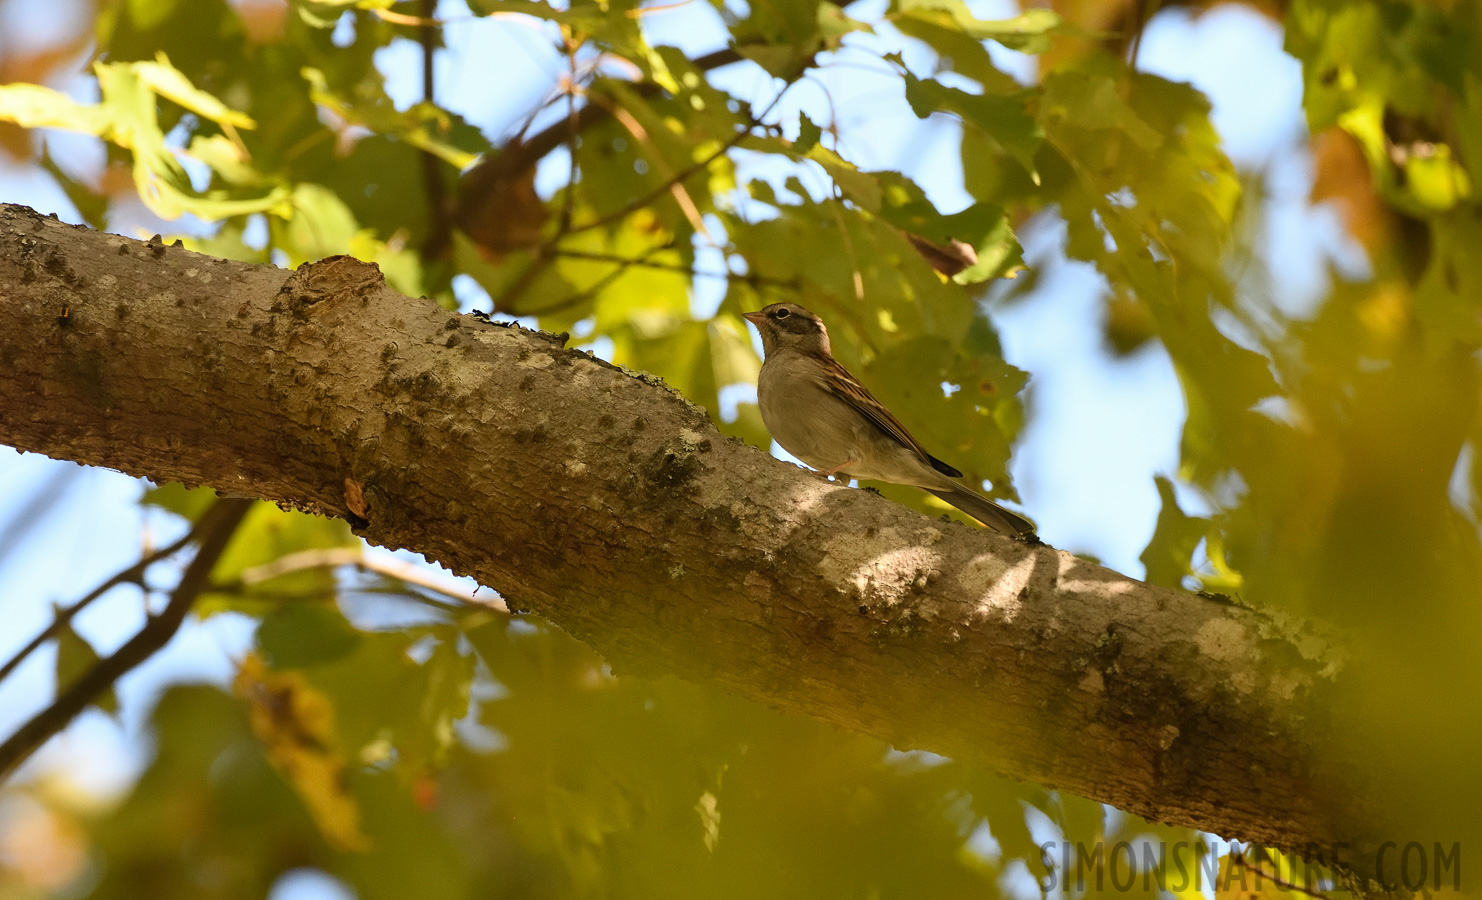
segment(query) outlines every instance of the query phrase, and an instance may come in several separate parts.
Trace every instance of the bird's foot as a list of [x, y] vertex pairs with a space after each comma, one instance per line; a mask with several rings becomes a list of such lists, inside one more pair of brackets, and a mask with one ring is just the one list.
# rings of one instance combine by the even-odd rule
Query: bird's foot
[[[824, 478], [829, 478], [834, 477], [840, 473], [848, 467], [858, 463], [854, 460], [850, 460], [826, 470], [813, 470], [814, 474]], [[844, 478], [848, 478], [847, 474]]]

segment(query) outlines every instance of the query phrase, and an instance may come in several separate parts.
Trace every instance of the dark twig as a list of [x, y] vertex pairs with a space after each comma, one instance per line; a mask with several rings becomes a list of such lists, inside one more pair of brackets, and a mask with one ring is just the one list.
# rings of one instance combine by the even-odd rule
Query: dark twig
[[567, 54], [569, 70], [569, 82], [566, 86], [568, 111], [567, 120], [567, 141], [570, 169], [559, 221], [558, 234], [565, 234], [570, 226], [575, 207], [575, 186], [578, 173], [577, 150], [579, 127], [577, 102], [578, 82], [577, 51], [581, 45], [568, 27], [563, 25], [562, 34]]
[[1160, 7], [1160, 0], [1136, 0], [1131, 7], [1131, 24], [1132, 32], [1128, 54], [1128, 69], [1136, 70], [1143, 35], [1152, 16], [1156, 14]]
[[[443, 162], [431, 152], [422, 151], [422, 166], [424, 185], [429, 213], [429, 231], [424, 250], [426, 256], [431, 259], [440, 258], [450, 245], [453, 222], [442, 169]], [[422, 56], [423, 98], [429, 106], [435, 104], [435, 60], [438, 23], [434, 17], [438, 0], [421, 0], [422, 20], [418, 33]]]
[[27, 533], [34, 529], [43, 517], [57, 508], [57, 502], [72, 485], [83, 470], [75, 466], [57, 466], [50, 476], [0, 531], [0, 563], [13, 552]]
[[501, 293], [498, 298], [492, 298], [491, 312], [515, 315], [526, 315], [514, 311], [513, 306], [545, 271], [550, 267], [554, 260], [552, 255], [539, 252], [542, 248], [537, 248], [535, 254], [528, 265], [520, 273]]
[[178, 630], [199, 594], [209, 586], [209, 575], [254, 501], [241, 498], [220, 499], [202, 516], [193, 532], [200, 547], [187, 567], [164, 610], [148, 619], [144, 627], [112, 655], [101, 660], [73, 684], [61, 690], [53, 703], [33, 717], [0, 746], [0, 780], [8, 778], [16, 768], [122, 677], [166, 645]]
[[682, 273], [696, 278], [713, 278], [746, 283], [772, 285], [782, 287], [797, 287], [795, 282], [768, 278], [752, 274], [698, 271], [687, 265], [653, 260], [647, 257], [635, 258], [614, 254], [557, 248], [552, 252], [557, 256], [594, 262], [617, 264], [625, 267], [632, 266]]
[[1247, 859], [1243, 850], [1231, 851], [1231, 863], [1254, 873], [1258, 879], [1265, 878], [1271, 881], [1279, 890], [1293, 890], [1319, 900], [1333, 900], [1330, 896], [1319, 891], [1314, 890], [1306, 886], [1286, 881], [1274, 873], [1267, 871], [1254, 861]]
[[[544, 316], [567, 310], [595, 297], [621, 277], [633, 266], [647, 260], [662, 248], [655, 248], [640, 259], [625, 258], [611, 271], [586, 289], [572, 294], [543, 309], [524, 312], [510, 312], [515, 315]], [[544, 257], [548, 261], [552, 261], [554, 256]]]
[[[500, 189], [500, 185], [508, 183], [535, 165], [567, 140], [569, 122], [563, 121], [549, 126], [528, 139], [512, 145], [498, 153], [487, 156], [465, 173], [457, 203], [457, 218], [459, 222], [477, 217], [485, 202]], [[742, 61], [746, 58], [732, 47], [693, 58], [690, 64], [703, 73]], [[580, 109], [576, 118], [577, 131], [582, 132], [610, 118], [610, 111], [596, 104], [589, 103]], [[657, 83], [645, 82], [632, 86], [639, 96], [655, 96], [663, 90]], [[827, 0], [830, 4], [842, 8], [846, 7], [854, 0]]]
[[665, 179], [663, 183], [620, 208], [581, 225], [572, 227], [566, 234], [573, 234], [605, 226], [621, 220], [636, 211], [645, 207], [695, 174], [704, 170], [751, 134], [752, 129], [763, 124], [762, 120], [768, 115], [795, 81], [784, 86], [761, 113], [755, 116], [734, 135], [709, 155]]
[[[459, 209], [465, 214], [479, 208], [484, 198], [471, 188], [492, 191], [499, 183], [511, 180], [535, 165], [546, 156], [567, 141], [572, 124], [568, 119], [550, 126], [532, 136], [480, 161], [464, 178], [465, 194], [459, 198]], [[598, 105], [588, 103], [577, 111], [574, 124], [577, 132], [583, 132], [610, 118], [610, 111]], [[728, 48], [695, 59], [692, 64], [702, 72], [741, 61], [743, 57], [734, 50]], [[654, 82], [646, 82], [633, 87], [641, 96], [654, 96], [663, 89]]]
[[54, 636], [79, 613], [93, 602], [121, 584], [134, 584], [144, 588], [144, 576], [148, 568], [155, 563], [176, 553], [198, 537], [199, 524], [192, 531], [175, 542], [143, 557], [133, 565], [115, 574], [72, 605], [58, 610], [53, 621], [0, 668], [0, 680], [6, 678], [33, 652]]

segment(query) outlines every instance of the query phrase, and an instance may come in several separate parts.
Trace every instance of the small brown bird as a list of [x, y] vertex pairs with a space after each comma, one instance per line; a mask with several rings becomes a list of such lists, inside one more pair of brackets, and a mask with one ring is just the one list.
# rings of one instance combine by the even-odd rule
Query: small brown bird
[[765, 356], [758, 383], [758, 401], [763, 421], [781, 447], [823, 475], [868, 479], [921, 487], [997, 531], [1008, 535], [1033, 535], [1033, 524], [956, 481], [963, 473], [928, 454], [903, 426], [859, 381], [832, 357], [828, 332], [820, 319], [805, 308], [791, 303], [776, 303], [745, 316], [760, 332]]

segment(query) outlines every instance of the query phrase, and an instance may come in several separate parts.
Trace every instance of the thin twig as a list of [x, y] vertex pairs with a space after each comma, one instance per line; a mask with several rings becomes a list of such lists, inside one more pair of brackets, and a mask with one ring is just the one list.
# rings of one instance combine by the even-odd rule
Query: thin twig
[[568, 105], [567, 124], [567, 141], [569, 160], [569, 175], [559, 221], [558, 234], [564, 235], [570, 227], [575, 206], [575, 186], [578, 172], [577, 159], [577, 145], [579, 126], [577, 103], [578, 83], [577, 51], [580, 45], [569, 27], [563, 24], [561, 31], [568, 59], [569, 73], [565, 91]]
[[759, 115], [755, 116], [715, 151], [669, 178], [662, 184], [618, 209], [585, 224], [573, 227], [567, 234], [573, 234], [605, 226], [622, 220], [632, 213], [649, 205], [659, 197], [698, 172], [705, 170], [714, 162], [751, 134], [751, 128], [758, 127], [796, 81], [792, 81], [785, 86]]
[[[451, 242], [452, 220], [442, 168], [442, 162], [435, 154], [424, 150], [422, 154], [423, 178], [429, 212], [429, 229], [424, 251], [429, 258], [436, 259], [441, 257]], [[435, 105], [435, 62], [437, 29], [440, 24], [433, 18], [438, 0], [422, 0], [423, 21], [420, 25], [418, 35], [422, 53], [423, 99], [430, 106]]]
[[609, 103], [613, 116], [624, 126], [639, 144], [648, 151], [656, 168], [669, 182], [669, 189], [695, 232], [701, 234], [708, 243], [713, 243], [703, 222], [697, 206], [680, 180], [675, 178], [661, 151], [651, 139], [642, 124], [629, 111], [614, 103]]
[[[543, 158], [567, 141], [569, 125], [565, 120], [551, 125], [525, 140], [525, 132], [534, 120], [533, 116], [527, 120], [515, 138], [510, 139], [498, 153], [488, 154], [464, 174], [458, 205], [458, 216], [460, 221], [477, 216], [488, 198], [499, 186], [534, 166]], [[742, 61], [743, 57], [735, 49], [727, 48], [693, 59], [692, 64], [698, 71], [707, 71]], [[577, 131], [583, 132], [610, 118], [609, 110], [597, 104], [589, 103], [580, 108], [577, 115]], [[663, 90], [656, 82], [643, 82], [631, 86], [641, 96], [655, 96]]]
[[393, 560], [382, 560], [366, 557], [354, 564], [364, 573], [381, 575], [447, 597], [464, 605], [508, 614], [509, 610], [503, 599], [496, 596], [487, 600], [480, 599], [473, 593], [463, 590], [453, 582], [430, 575], [409, 563]]
[[98, 662], [74, 683], [59, 692], [53, 703], [34, 716], [0, 746], [0, 782], [8, 778], [16, 768], [126, 674], [165, 646], [179, 629], [199, 594], [210, 585], [209, 575], [252, 505], [252, 500], [241, 498], [225, 498], [217, 501], [202, 516], [194, 530], [200, 546], [195, 556], [185, 570], [166, 607], [157, 615], [151, 616], [141, 630], [114, 653]]
[[415, 27], [439, 27], [455, 24], [462, 24], [485, 20], [514, 22], [538, 31], [543, 27], [544, 20], [524, 13], [494, 12], [482, 16], [464, 15], [441, 18], [411, 15], [380, 8], [370, 10], [374, 15], [391, 24]]
[[239, 587], [248, 588], [285, 575], [312, 569], [331, 569], [359, 563], [364, 555], [360, 546], [305, 550], [287, 554], [271, 561], [243, 570], [235, 583], [213, 585], [213, 590], [231, 590]]
[[1143, 35], [1151, 17], [1157, 13], [1160, 5], [1159, 0], [1136, 0], [1131, 9], [1133, 34], [1131, 38], [1128, 56], [1128, 69], [1136, 70]]
[[547, 253], [543, 252], [543, 248], [536, 248], [533, 258], [514, 280], [497, 298], [492, 298], [491, 312], [524, 315], [513, 310], [512, 306], [546, 270], [554, 262], [554, 257]]
[[632, 18], [638, 18], [647, 15], [679, 9], [694, 1], [692, 0], [675, 0], [677, 1], [653, 6], [630, 9], [626, 11], [626, 15]]
[[714, 152], [703, 159], [682, 170], [657, 187], [618, 209], [580, 226], [574, 227], [568, 234], [577, 233], [606, 226], [623, 219], [634, 212], [648, 206], [659, 197], [671, 191], [674, 185], [682, 182], [698, 172], [703, 170], [731, 149], [750, 133], [750, 128], [743, 128]]
[[56, 509], [56, 503], [65, 493], [83, 470], [76, 466], [56, 466], [47, 480], [36, 490], [25, 504], [11, 516], [10, 520], [0, 531], [0, 562], [19, 546], [23, 537], [37, 526], [42, 518]]
[[1231, 863], [1254, 873], [1258, 879], [1262, 877], [1269, 879], [1278, 889], [1293, 890], [1319, 900], [1333, 900], [1330, 896], [1305, 886], [1286, 881], [1275, 874], [1267, 871], [1254, 862], [1246, 859], [1243, 851], [1231, 851]]
[[836, 198], [832, 198], [824, 203], [832, 213], [838, 225], [843, 243], [850, 263], [856, 300], [862, 304], [865, 298], [865, 294], [862, 271], [848, 225], [843, 216], [842, 209], [842, 203]]
[[[460, 195], [458, 208], [460, 220], [477, 216], [483, 205], [500, 184], [533, 166], [566, 141], [568, 124], [564, 121], [550, 125], [527, 140], [506, 147], [497, 154], [489, 154], [464, 175], [464, 189]], [[744, 57], [735, 49], [730, 47], [691, 59], [690, 63], [697, 71], [704, 72], [743, 61]], [[579, 131], [584, 131], [607, 119], [610, 111], [599, 105], [589, 103], [581, 109], [578, 118]], [[649, 81], [632, 85], [640, 96], [655, 96], [664, 89], [656, 83]], [[852, 0], [825, 0], [832, 5], [841, 8], [847, 7]]]
[[291, 553], [270, 562], [244, 570], [235, 583], [213, 585], [212, 590], [233, 591], [245, 589], [288, 574], [315, 569], [333, 569], [348, 565], [365, 574], [377, 575], [427, 590], [459, 602], [465, 606], [472, 606], [504, 612], [509, 612], [501, 600], [481, 600], [455, 583], [432, 575], [411, 564], [397, 560], [384, 560], [366, 556], [360, 547], [347, 548], [325, 548]]
[[[511, 312], [511, 314], [539, 317], [565, 311], [597, 296], [629, 270], [634, 265], [639, 264], [641, 260], [625, 259], [617, 267], [586, 289], [572, 294], [543, 309], [525, 312]], [[660, 251], [656, 249], [649, 252], [649, 256]], [[647, 256], [641, 261], [647, 261]]]
[[168, 546], [143, 556], [138, 562], [115, 574], [72, 605], [58, 610], [53, 621], [0, 668], [0, 682], [7, 677], [33, 652], [58, 633], [82, 610], [117, 586], [126, 583], [144, 587], [144, 576], [148, 568], [155, 563], [176, 553], [198, 537], [200, 526], [199, 522], [188, 534]]
[[618, 254], [606, 254], [587, 251], [556, 248], [553, 252], [557, 256], [600, 263], [607, 263], [648, 268], [685, 274], [697, 278], [707, 278], [724, 279], [729, 281], [772, 285], [782, 287], [796, 287], [795, 282], [768, 278], [763, 276], [730, 272], [718, 272], [698, 271], [689, 266], [676, 263], [669, 263], [643, 258], [626, 257]]

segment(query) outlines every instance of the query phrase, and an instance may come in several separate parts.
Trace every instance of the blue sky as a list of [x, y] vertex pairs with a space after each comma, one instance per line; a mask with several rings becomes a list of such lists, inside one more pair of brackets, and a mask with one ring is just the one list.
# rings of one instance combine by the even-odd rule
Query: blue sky
[[[1055, 546], [1096, 556], [1109, 566], [1136, 576], [1159, 509], [1154, 474], [1176, 474], [1184, 404], [1167, 356], [1155, 346], [1117, 360], [1104, 349], [1100, 333], [1101, 278], [1087, 266], [1066, 261], [1059, 251], [1064, 234], [1053, 223], [1037, 221], [1022, 234], [1027, 260], [1042, 276], [1034, 291], [1007, 304], [990, 289], [984, 299], [1002, 333], [1006, 358], [1031, 374], [1028, 427], [1015, 447], [1012, 473], [1043, 538]], [[1263, 171], [1269, 200], [1261, 241], [1271, 269], [1282, 273], [1282, 306], [1298, 314], [1323, 296], [1329, 263], [1361, 272], [1362, 260], [1329, 211], [1307, 207], [1311, 164], [1305, 152], [1299, 65], [1282, 52], [1280, 27], [1240, 6], [1221, 6], [1195, 19], [1180, 9], [1160, 12], [1142, 39], [1139, 67], [1201, 88], [1214, 102], [1214, 121], [1234, 162], [1247, 171]], [[0, 557], [8, 627], [0, 635], [0, 656], [7, 656], [48, 622], [52, 603], [70, 601], [138, 557], [142, 545], [168, 542], [179, 526], [138, 508], [139, 483], [120, 475], [0, 449], [0, 529], [10, 522], [43, 485], [58, 484], [65, 493], [46, 517], [23, 529]], [[794, 88], [776, 111], [780, 121], [795, 123], [800, 109], [820, 123], [831, 120], [829, 97], [844, 114], [845, 153], [865, 168], [894, 168], [914, 177], [945, 210], [967, 205], [954, 145], [957, 125], [946, 119], [919, 122], [905, 105], [898, 80], [871, 73], [869, 53], [846, 50], [810, 84]], [[169, 648], [122, 682], [123, 725], [90, 711], [29, 766], [31, 773], [66, 768], [68, 778], [103, 792], [122, 790], [147, 757], [138, 729], [149, 700], [164, 682], [182, 679], [225, 680], [251, 640], [246, 621], [225, 616], [188, 626]], [[450, 23], [437, 71], [440, 101], [497, 138], [516, 129], [526, 111], [551, 95], [564, 66], [561, 58], [522, 23], [470, 19], [460, 0], [444, 0], [438, 13]], [[724, 45], [718, 18], [704, 2], [644, 17], [652, 39], [698, 55]], [[52, 657], [42, 652], [0, 689], [0, 730], [8, 731], [45, 703], [50, 694]], [[78, 629], [106, 654], [143, 622], [137, 592], [121, 591], [78, 618]], [[13, 0], [1, 6], [5, 39], [46, 44], [48, 24], [78, 0]], [[33, 171], [0, 165], [0, 198], [80, 220], [62, 193]], [[404, 41], [377, 57], [393, 98], [402, 106], [420, 98], [420, 50]], [[715, 80], [738, 95], [771, 97], [772, 80], [749, 63], [716, 72]], [[101, 150], [89, 139], [57, 135], [50, 146], [67, 167], [83, 172], [101, 165]], [[118, 219], [122, 233], [181, 230], [131, 206]], [[998, 61], [1021, 78], [1032, 77], [1034, 60], [1003, 50]], [[986, 19], [1014, 14], [1007, 1], [971, 4]], [[923, 71], [931, 62], [925, 50], [907, 46], [906, 61]], [[320, 887], [277, 891], [274, 897], [327, 896]], [[559, 184], [563, 162], [554, 160], [542, 180]], [[895, 49], [889, 35], [872, 40], [877, 49]], [[87, 93], [86, 78], [65, 86]], [[855, 14], [869, 19], [869, 4], [860, 3]]]

